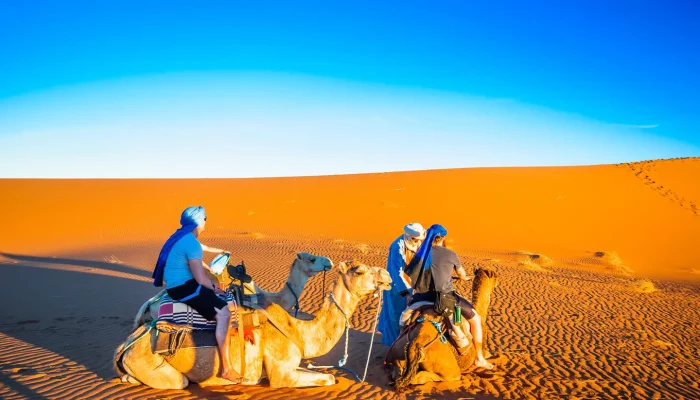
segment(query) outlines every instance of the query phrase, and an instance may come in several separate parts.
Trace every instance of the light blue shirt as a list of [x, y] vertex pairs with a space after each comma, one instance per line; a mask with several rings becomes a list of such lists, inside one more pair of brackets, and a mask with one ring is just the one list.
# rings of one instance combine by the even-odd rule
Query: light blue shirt
[[194, 278], [189, 267], [188, 260], [202, 260], [203, 253], [201, 245], [193, 233], [188, 233], [179, 240], [173, 245], [172, 249], [167, 258], [164, 270], [164, 279], [166, 283], [166, 290], [181, 285]]

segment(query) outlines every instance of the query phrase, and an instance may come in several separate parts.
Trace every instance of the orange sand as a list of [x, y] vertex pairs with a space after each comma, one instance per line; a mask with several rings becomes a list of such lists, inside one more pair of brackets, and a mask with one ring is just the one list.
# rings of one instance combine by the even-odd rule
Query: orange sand
[[[375, 265], [384, 265], [387, 247], [407, 222], [442, 223], [448, 230], [452, 245], [467, 266], [496, 265], [500, 275], [489, 322], [493, 337], [489, 347], [496, 358], [497, 372], [467, 375], [460, 383], [428, 385], [409, 392], [407, 397], [486, 398], [699, 398], [700, 362], [696, 347], [700, 320], [700, 159], [692, 158], [605, 166], [533, 168], [485, 168], [298, 178], [181, 180], [0, 180], [0, 204], [5, 211], [0, 238], [0, 298], [6, 306], [0, 320], [0, 398], [244, 398], [248, 397], [389, 398], [394, 396], [380, 367], [385, 349], [376, 337], [367, 384], [355, 383], [350, 375], [338, 370], [339, 384], [329, 388], [275, 391], [266, 386], [211, 390], [191, 386], [185, 391], [164, 392], [116, 383], [110, 364], [113, 350], [130, 332], [131, 319], [142, 302], [158, 290], [149, 284], [150, 272], [162, 242], [177, 228], [179, 214], [186, 205], [205, 205], [209, 222], [201, 242], [233, 251], [234, 260], [244, 259], [255, 279], [266, 289], [280, 290], [294, 253], [305, 250], [338, 260], [353, 258]], [[362, 303], [352, 320], [350, 367], [362, 375], [377, 301]], [[313, 278], [302, 299], [302, 309], [313, 314], [322, 295], [323, 277]], [[342, 342], [330, 354], [315, 361], [320, 364], [335, 363], [342, 355]]]

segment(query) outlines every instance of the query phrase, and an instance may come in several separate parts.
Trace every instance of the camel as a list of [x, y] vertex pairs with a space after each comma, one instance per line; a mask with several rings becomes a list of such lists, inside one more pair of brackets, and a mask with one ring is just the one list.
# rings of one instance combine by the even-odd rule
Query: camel
[[[261, 381], [264, 371], [272, 388], [324, 386], [335, 384], [335, 375], [306, 370], [298, 367], [302, 359], [318, 357], [328, 353], [338, 342], [349, 326], [349, 320], [361, 298], [381, 290], [390, 290], [392, 278], [384, 268], [341, 262], [338, 266], [339, 273], [314, 320], [305, 321], [294, 318], [278, 305], [273, 303], [260, 310], [254, 311], [267, 317], [254, 332], [254, 343], [245, 342], [245, 367], [243, 384], [254, 385]], [[216, 347], [194, 348], [182, 348], [169, 359], [153, 353], [151, 343], [157, 331], [142, 325], [128, 337], [125, 343], [117, 348], [114, 359], [115, 367], [122, 376], [122, 382], [141, 383], [157, 389], [183, 389], [192, 381], [202, 386], [213, 385], [231, 385], [231, 382], [217, 376], [221, 363]], [[230, 345], [230, 356], [233, 366], [241, 364], [240, 345]]]
[[[385, 360], [385, 367], [395, 382], [396, 388], [400, 389], [410, 385], [419, 385], [430, 382], [445, 381], [460, 381], [462, 373], [467, 372], [468, 368], [472, 366], [476, 358], [476, 353], [472, 342], [469, 348], [460, 356], [449, 340], [445, 344], [440, 340], [440, 334], [433, 323], [440, 323], [443, 318], [431, 310], [422, 314], [424, 322], [416, 322], [407, 335], [400, 336], [390, 349]], [[494, 269], [486, 267], [476, 269], [472, 289], [472, 302], [477, 312], [481, 316], [483, 333], [483, 347], [486, 352], [488, 332], [486, 324], [492, 293], [497, 283], [496, 274]], [[468, 324], [463, 320], [462, 326], [468, 329]], [[445, 338], [449, 334], [444, 332]]]
[[[250, 292], [261, 295], [267, 301], [278, 304], [288, 311], [295, 310], [295, 315], [299, 308], [298, 301], [303, 291], [308, 280], [318, 273], [324, 271], [329, 271], [333, 265], [332, 261], [326, 257], [318, 256], [304, 252], [299, 252], [296, 256], [290, 268], [289, 274], [285, 284], [279, 292], [269, 292], [264, 290], [253, 282], [246, 284], [246, 289], [250, 289]], [[138, 311], [133, 324], [133, 330], [156, 319], [157, 319], [160, 302], [167, 290], [163, 290], [145, 302]], [[212, 275], [213, 279], [219, 279]]]

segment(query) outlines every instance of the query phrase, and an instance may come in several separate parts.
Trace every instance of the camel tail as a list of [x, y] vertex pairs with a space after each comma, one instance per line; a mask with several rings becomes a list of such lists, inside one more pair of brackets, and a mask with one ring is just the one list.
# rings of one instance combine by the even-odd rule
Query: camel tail
[[151, 305], [155, 302], [159, 302], [166, 292], [164, 288], [163, 290], [145, 302], [138, 311], [136, 316], [134, 320], [133, 329], [135, 330], [139, 327], [151, 321], [147, 318], [147, 314], [150, 313], [150, 309]]
[[425, 356], [424, 347], [414, 341], [408, 343], [405, 348], [406, 364], [402, 375], [396, 379], [395, 386], [398, 389], [404, 388], [409, 386], [418, 372], [419, 366]]
[[122, 358], [123, 356], [130, 347], [139, 340], [145, 337], [152, 328], [151, 324], [140, 326], [133, 332], [129, 336], [124, 343], [120, 344], [115, 351], [113, 361], [113, 366], [116, 371], [121, 375], [127, 373], [123, 368], [121, 364]]

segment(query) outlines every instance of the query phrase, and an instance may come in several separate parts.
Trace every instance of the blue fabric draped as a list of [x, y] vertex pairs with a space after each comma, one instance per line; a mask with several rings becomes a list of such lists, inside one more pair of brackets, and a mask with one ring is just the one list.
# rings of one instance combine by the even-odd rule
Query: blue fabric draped
[[183, 211], [180, 221], [181, 227], [173, 233], [165, 243], [160, 252], [152, 276], [154, 279], [153, 285], [157, 287], [163, 286], [163, 280], [165, 265], [169, 254], [176, 242], [189, 233], [191, 233], [195, 228], [206, 220], [206, 216], [204, 208], [200, 206], [198, 207], [189, 207]]
[[407, 269], [406, 273], [412, 277], [418, 274], [420, 270], [424, 271], [430, 268], [432, 261], [432, 251], [434, 238], [438, 236], [447, 236], [447, 230], [442, 225], [434, 224], [426, 232], [426, 237], [419, 248]]
[[378, 324], [377, 330], [382, 333], [381, 343], [390, 346], [396, 339], [399, 336], [400, 330], [399, 322], [401, 314], [406, 307], [406, 298], [400, 295], [401, 292], [410, 288], [406, 283], [402, 274], [406, 265], [402, 253], [405, 245], [403, 234], [390, 245], [387, 266], [387, 270], [391, 276], [392, 282], [391, 289], [383, 293], [383, 301]]

